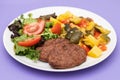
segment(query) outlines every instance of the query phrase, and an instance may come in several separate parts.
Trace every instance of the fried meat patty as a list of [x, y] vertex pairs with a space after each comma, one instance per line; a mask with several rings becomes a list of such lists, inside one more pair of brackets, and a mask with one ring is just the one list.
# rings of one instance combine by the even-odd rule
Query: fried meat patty
[[80, 48], [80, 47], [79, 45], [70, 43], [69, 40], [61, 38], [56, 38], [58, 39], [51, 39], [46, 41], [42, 47], [39, 47], [36, 49], [41, 51], [40, 54], [40, 58], [38, 58], [42, 61], [47, 62], [51, 65], [51, 67], [59, 69], [69, 68], [77, 66], [81, 64], [86, 61], [86, 56], [87, 58], [86, 51], [84, 49]]
[[62, 45], [56, 45], [56, 49], [54, 48], [51, 52], [51, 53], [48, 58], [48, 63], [54, 68], [61, 69], [74, 67], [79, 65], [86, 61], [86, 51], [78, 46], [79, 45], [73, 44], [64, 44]]

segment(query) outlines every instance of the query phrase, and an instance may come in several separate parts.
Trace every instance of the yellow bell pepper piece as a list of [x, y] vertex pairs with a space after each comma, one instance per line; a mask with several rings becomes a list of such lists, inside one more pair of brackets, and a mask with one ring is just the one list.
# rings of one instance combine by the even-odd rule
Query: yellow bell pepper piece
[[61, 22], [56, 19], [52, 17], [50, 17], [50, 21], [54, 23], [52, 24], [61, 23]]
[[94, 28], [95, 24], [93, 21], [91, 22], [89, 22], [87, 28], [86, 26], [86, 30], [92, 30]]
[[87, 35], [83, 41], [85, 42], [85, 44], [92, 46], [90, 47], [98, 46], [99, 42], [96, 38], [91, 35], [88, 36]]
[[102, 50], [100, 49], [96, 46], [95, 46], [88, 52], [88, 56], [95, 58], [97, 58], [101, 56], [102, 54]]
[[72, 17], [74, 15], [69, 11], [65, 12], [65, 13], [58, 16], [57, 19], [57, 20], [62, 21]]
[[76, 16], [72, 16], [74, 17], [70, 18], [70, 21], [75, 23], [76, 24], [80, 23], [81, 20], [82, 19]]

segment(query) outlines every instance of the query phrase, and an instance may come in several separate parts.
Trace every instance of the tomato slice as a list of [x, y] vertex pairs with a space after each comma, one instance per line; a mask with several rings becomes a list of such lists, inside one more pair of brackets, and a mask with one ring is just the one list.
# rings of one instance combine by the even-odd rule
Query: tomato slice
[[54, 24], [51, 30], [52, 32], [59, 35], [61, 32], [61, 24], [59, 23], [55, 23], [57, 24]]
[[45, 21], [43, 20], [39, 21], [41, 22], [34, 22], [30, 24], [24, 26], [23, 30], [24, 34], [33, 35], [35, 35], [40, 34], [43, 30], [45, 25]]
[[39, 36], [36, 37], [31, 39], [28, 39], [24, 41], [20, 41], [19, 40], [18, 45], [28, 47], [32, 46], [38, 43], [41, 39], [41, 37]]

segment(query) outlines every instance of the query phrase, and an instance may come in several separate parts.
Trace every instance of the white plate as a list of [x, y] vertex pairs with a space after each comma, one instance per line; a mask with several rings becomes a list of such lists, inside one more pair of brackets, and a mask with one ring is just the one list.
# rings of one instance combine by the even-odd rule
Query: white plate
[[[99, 58], [94, 58], [96, 59], [88, 57], [87, 56], [87, 61], [81, 65], [79, 66], [73, 67], [75, 68], [63, 69], [54, 69], [50, 67], [48, 63], [46, 63], [39, 61], [36, 63], [29, 59], [25, 57], [17, 56], [15, 54], [13, 48], [14, 45], [13, 44], [11, 41], [10, 37], [11, 33], [8, 29], [8, 27], [6, 27], [6, 30], [5, 28], [3, 39], [4, 45], [10, 56], [12, 56], [14, 59], [23, 64], [33, 68], [46, 71], [59, 72], [63, 72], [72, 71], [84, 69], [90, 67], [99, 63], [106, 59], [112, 52], [114, 49], [116, 45], [117, 39], [116, 34], [112, 26], [103, 18], [98, 15], [96, 15], [96, 14], [89, 11], [77, 8], [69, 7], [59, 6], [55, 6], [57, 7], [47, 7], [34, 10], [30, 11], [26, 13], [24, 13], [25, 16], [30, 13], [34, 14], [33, 15], [33, 17], [39, 17], [41, 15], [50, 14], [54, 12], [58, 15], [63, 13], [67, 11], [69, 11], [78, 16], [90, 17], [91, 18], [98, 24], [101, 25], [106, 28], [110, 30], [112, 32], [109, 35], [111, 39], [110, 43], [106, 46], [108, 47], [107, 51], [103, 52], [102, 56]], [[15, 20], [13, 20], [10, 24], [14, 21]]]

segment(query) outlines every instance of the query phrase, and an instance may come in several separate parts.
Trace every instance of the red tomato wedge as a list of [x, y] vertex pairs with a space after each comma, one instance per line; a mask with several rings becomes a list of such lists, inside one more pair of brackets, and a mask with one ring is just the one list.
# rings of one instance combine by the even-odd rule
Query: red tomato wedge
[[61, 32], [61, 24], [59, 23], [57, 23], [53, 25], [52, 30], [51, 28], [52, 33], [58, 34], [58, 36]]
[[35, 35], [40, 34], [43, 30], [45, 25], [45, 21], [43, 20], [39, 21], [41, 22], [34, 22], [30, 24], [25, 25], [23, 29], [24, 34], [33, 35]]
[[97, 31], [94, 32], [94, 37], [97, 38], [98, 38], [101, 33]]
[[88, 53], [90, 50], [90, 48], [89, 48], [85, 45], [83, 44], [81, 47]]
[[104, 44], [102, 44], [98, 46], [102, 51], [106, 51], [107, 49], [106, 45]]
[[86, 19], [82, 19], [78, 25], [78, 26], [82, 27], [86, 27], [88, 25], [88, 21]]
[[24, 41], [20, 41], [19, 40], [18, 45], [28, 47], [32, 46], [38, 43], [41, 39], [41, 37], [39, 36], [36, 37], [31, 39], [28, 39]]
[[70, 21], [70, 19], [67, 19], [60, 21], [65, 24], [69, 23]]

